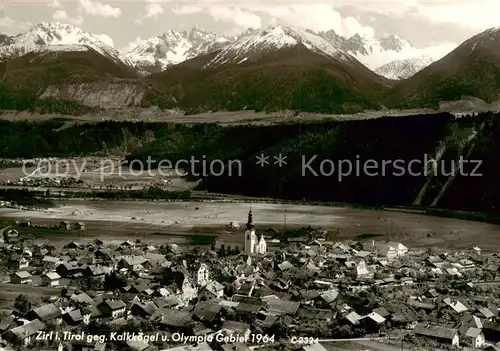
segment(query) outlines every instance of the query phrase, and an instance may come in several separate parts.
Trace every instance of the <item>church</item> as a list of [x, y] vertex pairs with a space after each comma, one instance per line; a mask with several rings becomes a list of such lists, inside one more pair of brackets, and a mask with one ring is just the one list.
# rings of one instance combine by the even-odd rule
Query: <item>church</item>
[[265, 240], [263, 235], [257, 236], [255, 232], [255, 228], [253, 224], [253, 215], [251, 209], [248, 215], [248, 220], [246, 225], [245, 236], [244, 252], [247, 254], [265, 254], [267, 251], [267, 244]]
[[243, 252], [247, 254], [267, 254], [267, 243], [263, 236], [263, 235], [258, 236], [255, 231], [255, 228], [253, 222], [253, 215], [251, 209], [248, 214], [248, 219], [245, 231], [243, 235], [227, 234], [218, 237], [215, 242], [214, 248], [218, 250], [222, 249]]

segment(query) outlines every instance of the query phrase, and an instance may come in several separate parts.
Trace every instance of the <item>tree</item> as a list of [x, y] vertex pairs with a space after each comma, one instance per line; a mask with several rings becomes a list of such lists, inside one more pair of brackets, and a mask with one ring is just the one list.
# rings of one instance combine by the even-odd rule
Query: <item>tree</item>
[[103, 285], [103, 283], [100, 279], [93, 277], [88, 277], [88, 278], [84, 280], [81, 282], [84, 287], [87, 288], [84, 290], [98, 290], [102, 289]]
[[126, 277], [113, 273], [105, 276], [104, 287], [107, 290], [118, 290], [128, 285], [128, 281]]
[[339, 328], [338, 333], [339, 333], [341, 337], [347, 338], [351, 338], [351, 337], [356, 334], [353, 331], [351, 326], [346, 324]]
[[27, 313], [31, 310], [31, 303], [28, 299], [28, 298], [25, 294], [21, 294], [16, 297], [14, 304], [14, 308], [19, 314], [24, 316]]

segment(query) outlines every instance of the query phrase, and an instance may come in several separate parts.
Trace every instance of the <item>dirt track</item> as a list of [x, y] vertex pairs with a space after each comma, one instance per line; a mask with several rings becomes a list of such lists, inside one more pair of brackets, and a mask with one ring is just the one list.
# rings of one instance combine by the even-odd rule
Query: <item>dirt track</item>
[[[80, 221], [92, 223], [92, 227], [115, 236], [127, 235], [139, 238], [152, 233], [187, 234], [218, 234], [233, 220], [245, 224], [250, 205], [254, 214], [254, 220], [259, 230], [265, 230], [271, 227], [277, 229], [308, 226], [323, 227], [334, 233], [339, 228], [339, 239], [352, 238], [362, 234], [383, 234], [388, 239], [398, 240], [411, 247], [449, 247], [467, 249], [478, 246], [485, 250], [500, 250], [500, 226], [483, 223], [397, 212], [364, 210], [348, 208], [343, 208], [255, 203], [251, 205], [247, 203], [175, 202], [115, 201], [101, 201], [71, 200], [60, 203], [61, 206], [45, 212], [27, 211], [4, 208], [0, 208], [0, 217], [20, 219], [30, 218], [33, 222], [68, 220], [73, 222]], [[78, 235], [68, 231], [65, 236]]]

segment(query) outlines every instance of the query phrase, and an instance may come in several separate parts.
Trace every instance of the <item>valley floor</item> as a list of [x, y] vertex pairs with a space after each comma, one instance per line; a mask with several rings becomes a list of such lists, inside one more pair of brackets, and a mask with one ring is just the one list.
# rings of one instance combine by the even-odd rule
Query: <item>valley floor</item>
[[151, 108], [146, 109], [136, 108], [127, 108], [125, 109], [108, 109], [98, 114], [91, 114], [79, 116], [74, 116], [50, 114], [43, 115], [29, 112], [7, 111], [0, 111], [0, 119], [13, 121], [28, 120], [45, 121], [55, 117], [64, 118], [75, 121], [86, 122], [100, 122], [105, 120], [122, 121], [140, 121], [174, 123], [218, 123], [234, 125], [239, 124], [274, 124], [291, 122], [300, 119], [306, 121], [314, 121], [326, 119], [343, 120], [345, 119], [354, 120], [380, 118], [386, 116], [402, 116], [425, 114], [432, 114], [440, 111], [427, 109], [393, 110], [368, 111], [352, 115], [326, 114], [301, 113], [297, 114], [293, 111], [273, 112], [236, 111], [232, 112], [213, 112], [190, 115], [184, 115], [178, 111], [162, 110]]
[[67, 241], [77, 237], [91, 239], [97, 237], [112, 239], [137, 238], [163, 242], [181, 242], [191, 235], [214, 236], [231, 232], [226, 226], [233, 221], [244, 224], [250, 205], [254, 214], [254, 220], [259, 230], [264, 231], [270, 228], [277, 230], [305, 227], [309, 225], [325, 228], [334, 234], [338, 240], [351, 239], [367, 233], [383, 235], [387, 239], [400, 241], [412, 247], [430, 248], [437, 247], [468, 249], [478, 246], [484, 250], [500, 250], [500, 226], [484, 223], [398, 212], [315, 206], [256, 203], [180, 202], [114, 201], [66, 200], [57, 202], [57, 207], [44, 211], [30, 211], [7, 208], [0, 208], [0, 218], [22, 220], [29, 218], [33, 223], [46, 224], [56, 224], [64, 219], [72, 222], [81, 221], [86, 223], [88, 234], [75, 231], [58, 231], [49, 237], [51, 241]]

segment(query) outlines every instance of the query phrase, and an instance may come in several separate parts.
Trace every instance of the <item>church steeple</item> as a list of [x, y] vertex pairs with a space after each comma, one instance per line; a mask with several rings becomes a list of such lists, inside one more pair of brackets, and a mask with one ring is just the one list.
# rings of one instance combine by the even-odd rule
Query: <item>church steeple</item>
[[250, 230], [254, 228], [253, 221], [253, 215], [251, 209], [251, 207], [248, 214], [248, 220], [246, 226], [247, 229]]

